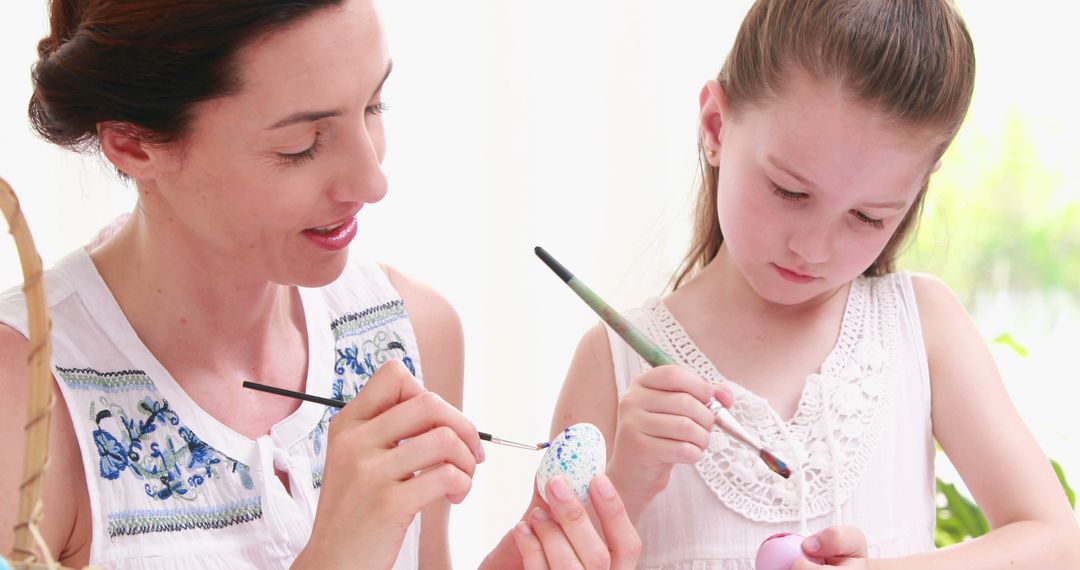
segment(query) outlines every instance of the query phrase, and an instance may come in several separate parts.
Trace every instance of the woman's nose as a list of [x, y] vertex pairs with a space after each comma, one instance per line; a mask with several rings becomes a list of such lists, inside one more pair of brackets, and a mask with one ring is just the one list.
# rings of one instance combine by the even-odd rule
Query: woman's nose
[[385, 150], [385, 142], [381, 128], [371, 130], [365, 126], [356, 132], [339, 159], [339, 174], [334, 181], [331, 194], [335, 200], [347, 202], [372, 203], [379, 201], [386, 195], [388, 187], [387, 179], [381, 165]]

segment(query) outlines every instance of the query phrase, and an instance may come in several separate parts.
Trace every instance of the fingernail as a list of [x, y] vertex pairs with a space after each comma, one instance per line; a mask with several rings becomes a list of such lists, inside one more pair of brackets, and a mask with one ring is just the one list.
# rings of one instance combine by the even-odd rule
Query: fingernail
[[802, 546], [804, 550], [809, 553], [814, 553], [818, 552], [821, 548], [822, 544], [820, 539], [816, 536], [812, 536], [803, 541]]
[[482, 444], [479, 444], [477, 450], [478, 451], [476, 455], [478, 463], [482, 463], [486, 457], [484, 448]]
[[550, 518], [546, 512], [540, 507], [537, 507], [532, 510], [531, 516], [534, 521], [546, 521]]
[[594, 485], [601, 496], [606, 499], [614, 498], [615, 492], [613, 485], [606, 475], [600, 473], [594, 480], [592, 484]]
[[726, 390], [719, 388], [714, 388], [713, 393], [713, 397], [724, 406], [727, 407], [723, 402], [724, 398], [727, 394]]
[[525, 521], [519, 521], [515, 527], [515, 531], [525, 536], [531, 536], [532, 532], [528, 525]]
[[568, 483], [566, 481], [562, 476], [556, 476], [549, 482], [549, 491], [560, 501], [565, 501], [570, 499], [571, 495], [571, 490]]

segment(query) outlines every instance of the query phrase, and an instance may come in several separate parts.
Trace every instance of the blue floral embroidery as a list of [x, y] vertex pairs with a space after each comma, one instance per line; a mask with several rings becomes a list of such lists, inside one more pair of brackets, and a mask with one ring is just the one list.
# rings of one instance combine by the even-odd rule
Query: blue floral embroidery
[[100, 470], [102, 477], [112, 480], [118, 478], [119, 474], [128, 466], [128, 457], [127, 452], [123, 445], [113, 436], [108, 432], [99, 428], [92, 433], [100, 456]]
[[[393, 329], [379, 329], [372, 335], [362, 335], [355, 332], [338, 336], [338, 330], [334, 331], [337, 338], [336, 357], [334, 367], [335, 378], [331, 390], [331, 398], [348, 402], [352, 400], [381, 366], [390, 360], [397, 359], [402, 361], [412, 374], [416, 375], [416, 367], [414, 361], [407, 352], [402, 338]], [[336, 408], [327, 408], [322, 418], [309, 435], [316, 457], [321, 456], [324, 450], [324, 442], [329, 422], [340, 410]], [[316, 488], [321, 487], [321, 467], [313, 473], [313, 483]]]
[[[104, 479], [115, 480], [125, 469], [138, 479], [145, 481], [144, 490], [148, 496], [161, 500], [173, 498], [192, 499], [198, 496], [200, 487], [211, 479], [219, 478], [226, 472], [234, 472], [245, 489], [253, 489], [254, 484], [247, 466], [222, 454], [196, 436], [188, 427], [181, 425], [180, 419], [170, 407], [167, 401], [146, 397], [137, 405], [141, 418], [132, 417], [120, 406], [112, 403], [104, 396], [99, 399], [102, 409], [95, 412], [96, 406], [92, 402], [90, 412], [98, 428], [92, 433], [100, 458], [100, 474]], [[115, 428], [111, 432], [105, 423], [111, 424]], [[173, 435], [179, 434], [179, 442]]]

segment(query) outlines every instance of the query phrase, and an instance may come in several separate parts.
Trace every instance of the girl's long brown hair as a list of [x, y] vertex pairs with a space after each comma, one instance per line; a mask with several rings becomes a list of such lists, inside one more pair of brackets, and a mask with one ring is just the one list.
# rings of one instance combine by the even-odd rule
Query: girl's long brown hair
[[[782, 91], [785, 79], [796, 68], [824, 81], [839, 83], [858, 101], [885, 114], [899, 124], [938, 135], [937, 160], [955, 137], [969, 106], [974, 85], [975, 61], [973, 46], [965, 24], [951, 0], [758, 0], [747, 14], [718, 77], [732, 114], [753, 105], [765, 103]], [[717, 168], [709, 164], [699, 139], [701, 184], [694, 214], [691, 246], [672, 282], [675, 290], [714, 259], [723, 241], [717, 213]], [[863, 274], [872, 277], [892, 271], [897, 253], [919, 217], [926, 191], [925, 185], [883, 251]]]

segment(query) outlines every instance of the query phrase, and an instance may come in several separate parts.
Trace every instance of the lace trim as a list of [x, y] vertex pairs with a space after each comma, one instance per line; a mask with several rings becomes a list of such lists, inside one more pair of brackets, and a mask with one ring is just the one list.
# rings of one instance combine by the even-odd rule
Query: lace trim
[[774, 475], [755, 453], [714, 427], [709, 449], [696, 466], [703, 479], [725, 506], [751, 520], [771, 523], [804, 520], [833, 512], [850, 498], [875, 449], [892, 400], [892, 390], [898, 371], [899, 336], [896, 275], [879, 279], [857, 279], [851, 286], [838, 340], [817, 373], [808, 376], [795, 415], [786, 424], [764, 399], [723, 377], [659, 300], [642, 315], [645, 332], [666, 350], [711, 383], [727, 385], [735, 397], [731, 412], [748, 429], [758, 435], [765, 446], [787, 461], [794, 472], [787, 481]]
[[754, 560], [732, 559], [710, 559], [706, 560], [682, 560], [665, 563], [660, 566], [642, 566], [642, 570], [755, 570], [755, 564]]

